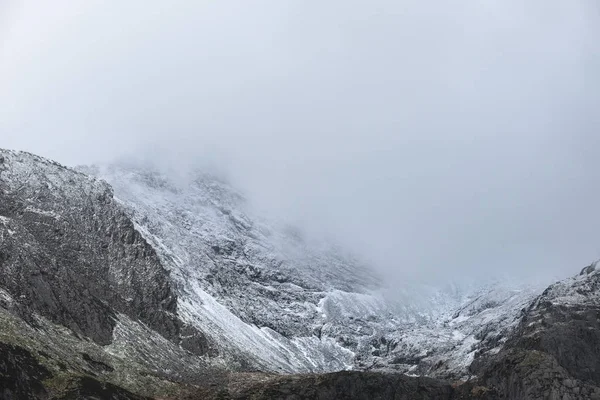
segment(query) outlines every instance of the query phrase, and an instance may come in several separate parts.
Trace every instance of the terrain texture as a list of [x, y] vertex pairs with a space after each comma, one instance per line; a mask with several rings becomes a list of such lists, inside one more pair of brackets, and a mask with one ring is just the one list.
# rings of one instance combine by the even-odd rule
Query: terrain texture
[[421, 285], [387, 287], [367, 266], [339, 246], [307, 237], [298, 229], [255, 213], [238, 191], [219, 178], [198, 172], [181, 175], [168, 174], [149, 166], [132, 163], [70, 168], [28, 153], [0, 150], [0, 399], [156, 398], [161, 399], [561, 399], [600, 398], [600, 272], [593, 263], [574, 277], [541, 289], [507, 282], [459, 282], [436, 287]]

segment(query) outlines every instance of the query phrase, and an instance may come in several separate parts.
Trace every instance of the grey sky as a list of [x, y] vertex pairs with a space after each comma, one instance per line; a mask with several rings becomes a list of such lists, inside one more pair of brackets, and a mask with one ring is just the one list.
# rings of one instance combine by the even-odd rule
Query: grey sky
[[0, 0], [0, 146], [31, 151], [70, 165], [102, 161], [129, 154], [162, 158], [178, 165], [213, 164], [224, 170], [261, 206], [312, 229], [334, 232], [339, 238], [395, 278], [461, 275], [473, 271], [544, 277], [569, 275], [600, 255], [599, 165], [600, 133], [600, 4], [597, 0], [369, 1], [346, 0], [128, 1], [68, 1]]

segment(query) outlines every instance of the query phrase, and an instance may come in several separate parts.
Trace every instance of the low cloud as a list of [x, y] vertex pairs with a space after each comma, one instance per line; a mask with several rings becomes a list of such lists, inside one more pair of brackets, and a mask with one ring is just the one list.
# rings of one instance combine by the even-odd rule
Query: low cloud
[[294, 1], [164, 2], [152, 1], [103, 2], [91, 0], [81, 4], [60, 0], [44, 6], [32, 0], [0, 2], [0, 146], [32, 151], [70, 165], [104, 162], [120, 157], [154, 158], [177, 168], [199, 165], [223, 170], [260, 207], [312, 230], [332, 234], [394, 280], [460, 278], [463, 274], [498, 275], [547, 279], [569, 275], [600, 255], [597, 228], [600, 224], [597, 154], [600, 143], [600, 12], [597, 1], [491, 1], [454, 3], [413, 1]]

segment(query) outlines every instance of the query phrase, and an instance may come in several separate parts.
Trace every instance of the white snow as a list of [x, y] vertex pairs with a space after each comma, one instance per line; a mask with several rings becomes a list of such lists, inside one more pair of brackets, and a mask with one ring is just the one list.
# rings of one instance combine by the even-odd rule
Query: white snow
[[60, 217], [55, 212], [42, 210], [38, 208], [31, 206], [27, 206], [24, 210], [25, 212], [29, 212], [38, 214], [46, 216], [56, 219]]
[[[233, 365], [241, 358], [261, 369], [282, 372], [319, 372], [368, 367], [391, 368], [404, 372], [435, 373], [422, 368], [445, 359], [448, 371], [464, 374], [477, 349], [484, 349], [486, 344], [475, 337], [501, 338], [517, 325], [520, 310], [539, 293], [539, 289], [507, 285], [487, 284], [449, 285], [445, 288], [409, 285], [384, 289], [381, 282], [355, 258], [331, 243], [314, 240], [283, 223], [256, 215], [249, 210], [242, 195], [223, 181], [203, 174], [174, 179], [151, 169], [128, 165], [96, 167], [95, 172], [114, 187], [116, 197], [128, 211], [140, 232], [156, 249], [175, 280], [178, 293], [178, 312], [181, 318], [195, 326], [219, 346], [220, 356]], [[391, 364], [394, 359], [405, 360], [409, 363]]]

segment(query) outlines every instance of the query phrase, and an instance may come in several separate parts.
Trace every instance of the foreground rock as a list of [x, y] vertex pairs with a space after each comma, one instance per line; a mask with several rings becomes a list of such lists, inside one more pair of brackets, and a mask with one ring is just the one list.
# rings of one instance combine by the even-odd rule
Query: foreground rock
[[398, 374], [393, 374], [366, 372], [337, 372], [339, 373], [285, 376], [240, 375], [231, 377], [220, 389], [208, 388], [202, 388], [186, 396], [187, 399], [315, 399], [325, 400], [346, 399], [361, 399], [368, 400], [373, 399], [424, 400], [451, 399], [458, 394], [449, 384], [434, 379], [410, 377]]

